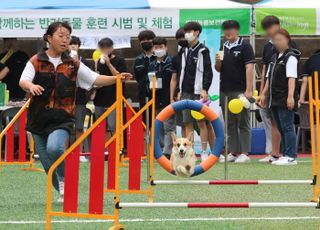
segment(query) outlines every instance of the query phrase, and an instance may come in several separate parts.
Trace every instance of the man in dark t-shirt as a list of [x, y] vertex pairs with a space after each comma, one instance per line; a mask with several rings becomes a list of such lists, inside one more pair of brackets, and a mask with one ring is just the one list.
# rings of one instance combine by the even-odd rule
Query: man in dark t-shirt
[[[126, 64], [124, 59], [113, 54], [113, 41], [109, 38], [104, 38], [99, 41], [98, 45], [101, 52], [103, 56], [95, 63], [96, 67], [96, 72], [100, 73], [105, 75], [114, 76], [122, 72], [126, 72], [127, 70]], [[116, 85], [105, 86], [98, 88], [94, 99], [95, 111], [95, 115], [97, 119], [116, 101]], [[115, 131], [116, 125], [116, 111], [114, 110], [107, 118], [107, 128], [108, 132], [107, 139], [111, 137], [113, 132]]]
[[[251, 161], [248, 155], [251, 149], [251, 137], [250, 114], [250, 109], [244, 108], [240, 114], [234, 114], [229, 111], [224, 110], [224, 104], [242, 95], [249, 99], [252, 97], [253, 72], [255, 60], [254, 52], [252, 47], [249, 42], [240, 37], [239, 36], [239, 32], [240, 26], [238, 22], [234, 20], [228, 20], [223, 23], [222, 26], [226, 40], [227, 40], [224, 44], [224, 51], [223, 58], [221, 54], [217, 54], [216, 59], [216, 69], [220, 74], [220, 102], [224, 114], [228, 113], [228, 120], [229, 148], [230, 152], [228, 155], [228, 161], [233, 161], [237, 163], [243, 163]], [[223, 162], [225, 160], [223, 156], [219, 159]]]
[[[300, 93], [300, 97], [299, 102], [300, 104], [304, 103], [309, 100], [309, 95], [307, 87], [308, 83], [308, 77], [311, 76], [312, 78], [313, 86], [314, 88], [314, 78], [315, 72], [318, 72], [318, 77], [320, 74], [320, 50], [317, 50], [306, 62], [303, 68], [303, 72], [301, 76], [302, 78], [302, 83]], [[320, 91], [320, 81], [318, 81], [318, 88]], [[315, 97], [315, 92], [313, 89], [313, 97]]]
[[19, 81], [26, 64], [29, 60], [29, 56], [24, 52], [18, 49], [18, 42], [16, 38], [4, 38], [4, 46], [6, 51], [0, 54], [0, 80], [7, 85], [7, 88], [10, 92], [10, 100], [20, 100], [24, 99], [26, 94], [19, 85]]

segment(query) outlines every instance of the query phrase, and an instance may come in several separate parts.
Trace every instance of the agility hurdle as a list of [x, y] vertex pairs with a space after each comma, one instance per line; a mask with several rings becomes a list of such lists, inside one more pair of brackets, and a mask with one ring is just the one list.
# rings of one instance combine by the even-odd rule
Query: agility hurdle
[[[19, 165], [28, 165], [28, 168], [20, 168], [20, 170], [27, 170], [32, 171], [43, 172], [43, 170], [38, 168], [34, 168], [34, 145], [32, 135], [26, 131], [27, 113], [27, 109], [30, 103], [30, 98], [12, 119], [6, 127], [4, 128], [0, 134], [0, 166]], [[18, 149], [15, 149], [14, 143], [15, 135], [15, 127], [18, 127], [18, 131], [19, 133], [18, 137], [19, 141], [18, 145]], [[5, 136], [5, 147], [4, 160], [2, 160], [2, 141]], [[27, 161], [27, 137], [29, 137], [30, 155]], [[16, 161], [14, 157], [15, 150], [18, 150], [18, 158]]]
[[[124, 125], [123, 112], [123, 104], [128, 102], [122, 97], [122, 83], [119, 76], [117, 76], [116, 87], [116, 102], [99, 118], [92, 125], [76, 142], [72, 144], [60, 158], [53, 164], [48, 173], [47, 190], [46, 225], [46, 229], [51, 229], [51, 219], [56, 216], [63, 217], [87, 218], [100, 219], [109, 219], [114, 221], [114, 226], [109, 229], [124, 229], [124, 226], [119, 223], [119, 209], [117, 208], [120, 201], [120, 194], [144, 194], [148, 196], [150, 201], [152, 201], [152, 187], [148, 182], [148, 189], [144, 190], [140, 190], [141, 176], [141, 162], [142, 154], [138, 151], [129, 151], [127, 159], [129, 168], [128, 189], [120, 189], [120, 152], [123, 147], [123, 132], [129, 128], [133, 129], [138, 127], [143, 134], [142, 115], [147, 108], [152, 107], [152, 116], [154, 116], [155, 106], [154, 100], [155, 92], [155, 77], [152, 81], [153, 86], [153, 97], [142, 109], [137, 112], [132, 112]], [[88, 211], [83, 213], [78, 212], [79, 178], [79, 165], [80, 143], [84, 141], [91, 133], [91, 151], [89, 188]], [[62, 211], [52, 211], [52, 176], [57, 166], [65, 161], [64, 201]], [[106, 128], [106, 117], [116, 108], [116, 131], [112, 138], [105, 142]], [[114, 197], [112, 214], [104, 212], [104, 195], [111, 192]], [[108, 161], [107, 165], [108, 173], [106, 176], [105, 171], [104, 152], [106, 147], [109, 147]], [[153, 156], [151, 153], [150, 158], [150, 172], [152, 172], [153, 162]], [[131, 135], [131, 142], [135, 137], [139, 137], [139, 135]], [[106, 178], [107, 188], [104, 188]], [[150, 181], [152, 178], [152, 173], [150, 173]], [[128, 130], [132, 132], [136, 130]]]
[[[210, 114], [208, 108], [204, 108], [199, 103], [198, 106], [195, 102], [187, 101], [185, 102], [181, 101], [168, 106], [157, 116], [155, 128], [155, 157], [160, 165], [167, 171], [175, 176], [175, 171], [169, 163], [162, 155], [159, 143], [159, 129], [162, 122], [169, 117], [176, 111], [184, 109], [191, 109], [202, 112], [211, 122], [217, 136], [219, 143], [215, 143], [212, 153], [208, 158], [208, 162], [203, 162], [195, 167], [194, 173], [191, 176], [200, 174], [204, 172], [214, 165], [220, 155], [222, 150], [221, 145], [222, 140], [220, 126], [219, 122], [215, 122], [217, 118], [214, 114]], [[314, 195], [313, 202], [260, 202], [238, 203], [216, 203], [208, 202], [204, 203], [190, 202], [191, 203], [183, 202], [157, 202], [153, 203], [137, 202], [119, 202], [117, 209], [142, 208], [220, 208], [320, 208], [320, 204], [318, 194], [319, 190], [314, 190]], [[303, 184], [308, 184], [313, 185], [314, 188], [317, 188], [317, 174], [315, 170], [313, 170], [313, 180], [157, 180], [151, 181], [152, 186], [159, 185], [263, 185], [261, 184], [276, 185]], [[314, 150], [313, 152], [313, 165], [316, 165]], [[319, 121], [319, 109], [316, 113]], [[320, 148], [320, 141], [317, 142]], [[319, 107], [318, 103], [315, 107]], [[316, 86], [318, 83], [316, 79]], [[320, 134], [320, 129], [318, 131]]]
[[[310, 125], [311, 141], [312, 163], [312, 174], [315, 182], [313, 186], [313, 201], [319, 201], [320, 187], [320, 182], [319, 178], [320, 170], [320, 156], [319, 152], [320, 148], [320, 110], [319, 89], [319, 85], [318, 72], [314, 72], [314, 77], [310, 76], [308, 78], [309, 103]], [[314, 120], [314, 113], [316, 118]], [[313, 78], [314, 80], [314, 86], [313, 83]]]

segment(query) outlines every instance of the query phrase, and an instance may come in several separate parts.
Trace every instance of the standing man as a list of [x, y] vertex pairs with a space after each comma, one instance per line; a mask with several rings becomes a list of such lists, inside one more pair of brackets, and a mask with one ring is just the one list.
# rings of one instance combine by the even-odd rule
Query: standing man
[[[113, 54], [113, 41], [109, 38], [104, 38], [99, 41], [98, 46], [103, 56], [102, 61], [101, 58], [96, 62], [96, 72], [100, 74], [112, 75], [115, 76], [122, 72], [126, 72], [127, 70], [126, 64], [124, 59]], [[97, 91], [94, 100], [95, 110], [96, 120], [110, 107], [111, 107], [116, 100], [116, 84], [113, 85], [105, 86], [97, 89]], [[107, 118], [107, 141], [111, 138], [116, 128], [116, 110], [113, 110]]]
[[7, 85], [7, 88], [10, 92], [10, 100], [14, 99], [17, 100], [21, 100], [25, 98], [26, 93], [20, 88], [19, 83], [20, 78], [23, 71], [29, 59], [28, 55], [24, 52], [19, 49], [18, 42], [16, 38], [4, 38], [4, 47], [5, 51], [0, 56], [0, 80]]
[[[188, 46], [188, 42], [185, 38], [185, 33], [183, 28], [181, 28], [176, 31], [176, 33], [175, 37], [178, 44], [178, 53], [173, 57], [172, 62], [172, 76], [170, 86], [170, 102], [173, 103], [176, 101], [179, 93], [179, 82], [178, 82], [180, 74], [181, 68], [181, 57], [183, 52]], [[176, 125], [181, 127], [181, 133], [183, 137], [184, 137], [188, 136], [186, 134], [185, 127], [183, 122], [182, 111], [178, 111], [177, 113], [176, 111]]]
[[[311, 76], [312, 76], [313, 85], [315, 84], [314, 81], [314, 76], [315, 72], [319, 72], [317, 73], [320, 74], [320, 50], [317, 50], [306, 62], [304, 65], [303, 70], [303, 72], [301, 76], [302, 80], [302, 84], [301, 85], [299, 103], [302, 104], [307, 102], [305, 101], [309, 101], [309, 95], [307, 94], [308, 90], [307, 88], [308, 84], [308, 77]], [[315, 95], [315, 92], [313, 92], [313, 95]], [[320, 83], [318, 83], [319, 84], [320, 86]]]
[[[216, 63], [215, 68], [220, 74], [221, 83], [220, 84], [220, 101], [224, 114], [228, 112], [228, 130], [229, 138], [228, 140], [230, 153], [228, 155], [228, 161], [232, 162], [241, 163], [249, 162], [248, 152], [251, 150], [251, 145], [250, 109], [245, 109], [239, 114], [232, 114], [230, 111], [224, 111], [225, 97], [228, 97], [228, 102], [242, 94], [247, 98], [251, 98], [252, 96], [253, 73], [255, 58], [253, 49], [249, 42], [244, 40], [242, 37], [239, 37], [239, 32], [240, 26], [238, 22], [234, 20], [228, 20], [223, 23], [222, 26], [226, 40], [227, 40], [224, 44], [224, 56], [222, 61], [220, 54], [216, 56]], [[224, 157], [220, 157], [222, 162], [225, 160]]]
[[[163, 37], [156, 37], [153, 41], [153, 48], [156, 59], [150, 63], [148, 72], [154, 72], [156, 76], [157, 80], [157, 84], [162, 85], [161, 87], [157, 85], [156, 96], [156, 114], [160, 113], [166, 106], [170, 104], [170, 83], [172, 75], [172, 56], [167, 53], [168, 48], [167, 47], [167, 40]], [[175, 116], [171, 116], [170, 118], [163, 122], [163, 127], [161, 131], [161, 138], [163, 145], [163, 153], [169, 160], [172, 151], [172, 147], [173, 147], [171, 134], [176, 132], [175, 121]]]
[[[181, 69], [179, 79], [179, 94], [178, 99], [198, 100], [201, 98], [206, 102], [208, 99], [208, 91], [211, 85], [213, 75], [210, 56], [208, 48], [198, 41], [202, 28], [198, 22], [192, 22], [192, 21], [185, 24], [184, 28], [185, 34], [185, 38], [188, 43], [188, 49], [184, 49], [181, 55]], [[202, 152], [201, 153], [201, 159], [204, 160], [207, 158], [207, 146], [209, 140], [210, 146], [213, 142], [214, 136], [212, 126], [205, 119], [197, 121], [197, 125], [199, 126]], [[183, 121], [186, 131], [186, 135], [193, 131], [193, 124], [194, 120], [190, 110], [183, 110]]]
[[[84, 124], [85, 118], [87, 113], [86, 112], [87, 110], [86, 105], [88, 101], [88, 92], [87, 90], [80, 87], [77, 87], [75, 105], [76, 103], [75, 116], [75, 125], [76, 139], [77, 139], [83, 134], [84, 128]], [[71, 36], [70, 42], [69, 45], [69, 52], [70, 56], [76, 60], [80, 61], [84, 64], [90, 68], [91, 68], [90, 63], [84, 58], [80, 56], [79, 57], [79, 52], [81, 44], [81, 42], [80, 38], [75, 36]], [[88, 161], [86, 157], [84, 156], [80, 156], [80, 161], [82, 162], [86, 162]], [[81, 142], [81, 153], [83, 150], [83, 145]]]
[[147, 77], [149, 64], [153, 61], [156, 60], [156, 56], [154, 56], [153, 51], [153, 40], [155, 36], [154, 32], [150, 30], [144, 30], [139, 33], [138, 37], [141, 47], [143, 51], [140, 55], [136, 57], [134, 64], [134, 72], [135, 78], [139, 85], [139, 96], [140, 110], [146, 103], [146, 97], [150, 96], [149, 84], [148, 75]]
[[[276, 123], [273, 118], [271, 110], [268, 106], [260, 109], [260, 114], [265, 128], [266, 136], [266, 148], [265, 152], [269, 155], [268, 156], [258, 161], [262, 162], [272, 162], [276, 160], [280, 157], [280, 152], [281, 136], [278, 130]], [[261, 21], [261, 25], [265, 32], [269, 40], [265, 45], [263, 50], [262, 59], [262, 69], [260, 91], [260, 96], [262, 93], [267, 79], [266, 76], [267, 70], [271, 61], [272, 56], [277, 52], [272, 41], [272, 39], [276, 33], [280, 30], [280, 20], [275, 16], [267, 16]]]

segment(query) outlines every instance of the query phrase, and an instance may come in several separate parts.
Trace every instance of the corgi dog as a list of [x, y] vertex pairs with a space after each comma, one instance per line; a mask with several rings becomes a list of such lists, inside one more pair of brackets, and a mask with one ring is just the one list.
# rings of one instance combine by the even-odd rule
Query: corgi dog
[[177, 176], [184, 177], [190, 177], [194, 172], [196, 161], [196, 157], [194, 151], [192, 147], [193, 146], [192, 137], [193, 133], [192, 132], [186, 137], [188, 138], [177, 138], [176, 134], [174, 133], [171, 134], [173, 142], [172, 154], [170, 159], [172, 167], [175, 171]]

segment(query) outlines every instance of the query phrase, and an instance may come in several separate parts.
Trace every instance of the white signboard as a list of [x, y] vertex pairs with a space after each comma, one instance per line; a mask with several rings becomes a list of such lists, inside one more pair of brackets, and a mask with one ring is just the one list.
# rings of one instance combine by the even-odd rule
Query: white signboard
[[[105, 37], [109, 37], [113, 42], [113, 47], [114, 49], [131, 48], [131, 41], [130, 36], [115, 36], [111, 35], [113, 36], [107, 36], [93, 37], [94, 36], [87, 37], [80, 37], [81, 43], [81, 48], [84, 49], [96, 49], [97, 47], [98, 42], [103, 38]], [[77, 34], [73, 34], [76, 35], [77, 37]]]
[[0, 37], [42, 37], [49, 24], [56, 21], [68, 21], [72, 27], [74, 34], [81, 37], [95, 36], [96, 37], [104, 37], [113, 35], [122, 36], [137, 36], [140, 30], [150, 29], [156, 31], [157, 35], [164, 36], [173, 36], [179, 27], [179, 10], [144, 9], [142, 10], [137, 10], [53, 10], [39, 10], [17, 11], [0, 11]]

